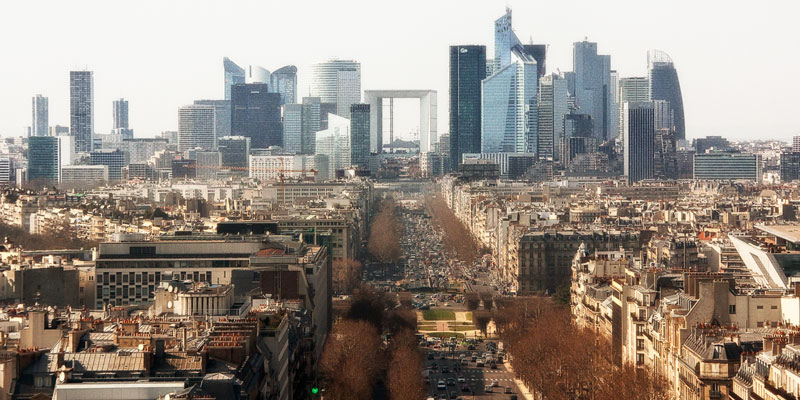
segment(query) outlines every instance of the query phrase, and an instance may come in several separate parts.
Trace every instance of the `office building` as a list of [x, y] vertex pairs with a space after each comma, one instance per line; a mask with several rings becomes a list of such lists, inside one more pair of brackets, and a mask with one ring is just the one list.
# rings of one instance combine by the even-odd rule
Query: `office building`
[[270, 77], [270, 91], [280, 94], [281, 105], [288, 104], [297, 104], [297, 67], [292, 65], [285, 66], [273, 72]]
[[270, 81], [270, 71], [260, 66], [254, 65], [249, 65], [246, 70], [245, 83], [250, 84], [254, 84], [258, 83], [262, 84], [269, 85]]
[[315, 155], [321, 155], [327, 157], [328, 163], [327, 169], [329, 175], [324, 179], [331, 179], [335, 178], [337, 170], [342, 170], [351, 166], [351, 147], [350, 120], [336, 115], [330, 115], [328, 129], [317, 132], [316, 137], [316, 142]]
[[250, 137], [252, 148], [267, 148], [271, 146], [283, 146], [283, 139], [280, 102], [280, 95], [276, 93], [270, 93], [268, 85], [261, 83], [234, 85], [231, 90], [231, 135]]
[[194, 105], [209, 105], [214, 107], [215, 117], [215, 135], [217, 139], [224, 136], [229, 136], [231, 131], [231, 102], [228, 100], [212, 100], [205, 99], [201, 100], [195, 100]]
[[229, 58], [225, 57], [223, 58], [224, 80], [224, 100], [230, 100], [231, 96], [230, 89], [232, 85], [245, 83], [245, 70], [233, 62]]
[[597, 43], [583, 41], [574, 43], [573, 52], [574, 95], [578, 113], [590, 115], [594, 121], [593, 136], [602, 141], [613, 139], [618, 130], [611, 131], [612, 127], [611, 113], [617, 113], [617, 108], [612, 107], [610, 56], [597, 54]]
[[109, 180], [108, 173], [108, 166], [104, 165], [70, 165], [61, 167], [61, 178], [60, 183], [67, 185], [95, 185], [104, 183]]
[[310, 91], [311, 97], [319, 97], [322, 103], [336, 103], [336, 114], [345, 118], [349, 117], [350, 105], [361, 102], [361, 63], [351, 60], [332, 59], [325, 62], [313, 64], [311, 70], [312, 79]]
[[94, 130], [93, 107], [93, 71], [70, 71], [70, 134], [75, 137], [75, 152], [88, 152], [92, 150]]
[[351, 154], [350, 159], [351, 165], [357, 167], [368, 168], [368, 161], [370, 154], [370, 104], [351, 104], [350, 118]]
[[650, 83], [650, 96], [651, 100], [661, 100], [668, 101], [674, 114], [674, 120], [676, 136], [676, 140], [682, 140], [686, 138], [685, 131], [684, 112], [680, 85], [677, 73], [672, 60], [665, 52], [657, 50], [652, 50], [648, 52], [648, 71]]
[[207, 105], [188, 105], [179, 108], [178, 147], [178, 151], [182, 152], [190, 149], [199, 148], [210, 150], [215, 149], [215, 110], [213, 106]]
[[[319, 97], [304, 97], [302, 101], [301, 145], [301, 149], [300, 153], [308, 155], [314, 154], [315, 148], [316, 132], [321, 131], [322, 115], [322, 104]], [[335, 112], [335, 107], [328, 107], [327, 112]], [[327, 113], [326, 115], [326, 125], [327, 123]]]
[[474, 160], [487, 160], [491, 163], [497, 165], [499, 169], [499, 177], [503, 179], [519, 179], [523, 177], [530, 167], [536, 163], [537, 157], [536, 153], [463, 153], [461, 164], [479, 162]]
[[370, 151], [377, 154], [382, 152], [385, 145], [383, 125], [385, 121], [384, 112], [384, 101], [388, 98], [389, 152], [394, 152], [394, 142], [395, 142], [393, 125], [394, 119], [394, 99], [405, 99], [412, 98], [419, 99], [419, 126], [418, 124], [419, 152], [430, 152], [437, 139], [438, 110], [437, 101], [438, 96], [436, 90], [365, 90], [364, 95], [364, 102], [370, 106]]
[[31, 136], [48, 136], [49, 120], [49, 113], [48, 98], [41, 95], [42, 94], [38, 94], [32, 98], [32, 115]]
[[172, 159], [170, 164], [173, 179], [195, 179], [197, 172], [197, 160], [193, 159], [186, 158], [179, 156], [173, 159]]
[[218, 139], [218, 144], [217, 148], [220, 155], [220, 162], [221, 166], [237, 173], [245, 175], [248, 164], [248, 158], [250, 151], [250, 139], [243, 136], [227, 136]]
[[65, 166], [72, 165], [76, 160], [76, 156], [74, 148], [74, 137], [70, 136], [56, 136], [57, 142], [57, 149], [59, 162], [59, 166]]
[[112, 128], [112, 134], [117, 134], [126, 139], [133, 139], [133, 131], [129, 125], [129, 102], [123, 98], [121, 98], [113, 101], [112, 108], [112, 119], [113, 123]]
[[495, 44], [503, 48], [495, 48], [495, 58], [494, 73], [482, 81], [481, 153], [514, 152], [534, 152], [536, 148], [536, 131], [538, 127], [537, 95], [538, 89], [538, 68], [536, 60], [521, 44], [511, 28], [511, 12], [507, 9], [507, 13], [495, 22]]
[[120, 150], [98, 150], [90, 152], [90, 165], [104, 165], [108, 167], [108, 181], [120, 181], [122, 178], [122, 168], [128, 164], [127, 154]]
[[564, 135], [564, 118], [569, 112], [567, 80], [557, 74], [549, 74], [540, 79], [540, 86], [538, 110], [537, 148], [536, 153], [540, 159], [558, 160], [560, 153], [560, 144]]
[[786, 183], [800, 179], [800, 152], [782, 152], [780, 156], [780, 176], [781, 182]]
[[315, 157], [312, 155], [251, 155], [249, 161], [249, 177], [255, 179], [264, 181], [269, 180], [314, 180], [314, 170], [316, 170]]
[[195, 178], [208, 180], [216, 178], [217, 171], [220, 169], [221, 155], [218, 151], [198, 151], [194, 153], [192, 158], [196, 161], [196, 166], [197, 170]]
[[640, 102], [638, 103], [625, 103], [624, 108], [624, 173], [627, 177], [628, 182], [632, 183], [647, 179], [653, 179], [654, 175], [655, 115], [653, 102]]
[[627, 77], [619, 79], [619, 104], [619, 129], [620, 135], [623, 135], [623, 124], [622, 122], [624, 118], [623, 111], [623, 106], [625, 102], [645, 102], [650, 101], [650, 91], [649, 78], [645, 77]]
[[762, 166], [760, 154], [721, 152], [709, 152], [702, 154], [695, 154], [693, 169], [694, 179], [703, 180], [746, 180], [761, 183], [762, 177]]
[[727, 139], [721, 136], [707, 136], [704, 138], [699, 138], [695, 139], [694, 144], [695, 149], [697, 154], [703, 154], [709, 150], [722, 151], [726, 151], [730, 149], [730, 145]]
[[49, 136], [54, 136], [69, 135], [69, 127], [67, 126], [55, 125], [56, 126], [51, 126], [49, 129]]
[[674, 131], [675, 127], [674, 120], [674, 113], [669, 102], [662, 100], [653, 100], [652, 102], [654, 106], [654, 126], [657, 131], [659, 130]]
[[50, 136], [33, 136], [28, 139], [28, 150], [27, 154], [28, 164], [28, 168], [27, 177], [28, 181], [33, 183], [50, 184], [58, 182], [60, 166], [59, 165], [58, 138]]
[[479, 153], [481, 149], [481, 82], [486, 76], [486, 47], [479, 45], [465, 45], [461, 46], [450, 46], [449, 77], [449, 156], [449, 170], [456, 170], [460, 162], [463, 153]]
[[283, 141], [285, 151], [289, 153], [300, 154], [302, 153], [302, 139], [303, 117], [303, 104], [286, 104], [282, 106], [283, 108]]
[[792, 152], [795, 153], [800, 153], [800, 136], [793, 136], [792, 147]]

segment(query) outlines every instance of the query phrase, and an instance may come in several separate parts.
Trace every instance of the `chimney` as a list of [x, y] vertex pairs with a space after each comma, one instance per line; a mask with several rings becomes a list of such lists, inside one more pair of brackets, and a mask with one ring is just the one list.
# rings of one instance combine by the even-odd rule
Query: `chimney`
[[773, 339], [771, 335], [765, 335], [763, 338], [762, 343], [763, 347], [763, 351], [771, 351], [772, 349]]
[[59, 368], [64, 365], [64, 354], [63, 352], [59, 352], [58, 354], [57, 352], [57, 367]]
[[800, 282], [794, 282], [794, 296], [796, 297], [800, 297]]
[[72, 330], [68, 332], [67, 344], [66, 349], [67, 352], [73, 353], [77, 352], [79, 346], [80, 340], [84, 333], [84, 331], [80, 330]]

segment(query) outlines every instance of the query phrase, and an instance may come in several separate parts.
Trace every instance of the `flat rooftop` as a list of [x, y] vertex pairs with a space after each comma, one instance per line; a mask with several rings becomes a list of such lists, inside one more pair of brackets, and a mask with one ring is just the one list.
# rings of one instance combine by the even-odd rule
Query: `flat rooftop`
[[781, 238], [785, 240], [793, 243], [800, 244], [800, 225], [762, 225], [758, 224], [754, 227], [762, 231]]

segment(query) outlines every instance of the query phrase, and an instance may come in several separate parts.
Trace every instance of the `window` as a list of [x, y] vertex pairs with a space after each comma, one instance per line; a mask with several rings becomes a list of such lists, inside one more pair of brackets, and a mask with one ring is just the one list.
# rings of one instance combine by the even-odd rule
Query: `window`
[[758, 321], [757, 323], [757, 327], [759, 327], [760, 328], [764, 326], [763, 322], [762, 321]]
[[140, 247], [139, 247], [134, 246], [130, 247], [130, 255], [154, 255], [156, 254], [156, 250], [154, 246]]
[[736, 314], [736, 306], [734, 305], [729, 305], [729, 314]]
[[758, 305], [756, 308], [759, 310], [762, 310], [763, 308], [763, 306], [762, 305]]
[[777, 305], [772, 305], [771, 308], [772, 310], [776, 310], [778, 308]]

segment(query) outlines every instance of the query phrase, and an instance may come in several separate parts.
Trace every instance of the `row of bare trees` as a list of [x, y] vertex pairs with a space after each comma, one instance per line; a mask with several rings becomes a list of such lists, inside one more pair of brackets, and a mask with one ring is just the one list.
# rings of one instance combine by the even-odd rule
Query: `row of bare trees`
[[0, 223], [0, 237], [6, 238], [13, 243], [27, 250], [89, 248], [98, 244], [96, 243], [78, 239], [75, 229], [66, 218], [65, 218], [41, 228], [41, 234], [30, 234], [20, 227], [8, 225]]
[[333, 274], [334, 290], [338, 293], [351, 293], [358, 285], [360, 283], [363, 266], [361, 262], [357, 260], [349, 258], [343, 258], [333, 261]]
[[443, 240], [446, 250], [457, 257], [463, 262], [470, 264], [481, 256], [481, 248], [479, 244], [464, 225], [449, 208], [444, 200], [438, 196], [426, 196], [425, 201], [428, 212], [432, 217], [434, 225], [439, 226], [443, 232]]
[[386, 197], [379, 203], [377, 213], [373, 218], [370, 228], [370, 234], [367, 245], [367, 249], [372, 256], [382, 263], [387, 264], [397, 261], [401, 256], [401, 251], [399, 239], [402, 233], [402, 226], [399, 221], [396, 210], [396, 205], [392, 197]]
[[[325, 397], [332, 399], [372, 399], [376, 384], [380, 381], [385, 382], [390, 399], [424, 398], [425, 390], [421, 372], [423, 363], [415, 335], [416, 325], [416, 313], [405, 307], [397, 307], [396, 299], [369, 286], [360, 286], [353, 295], [351, 304], [343, 319], [335, 324], [327, 340], [320, 364], [320, 368], [325, 380]], [[385, 332], [389, 334], [388, 346], [384, 345], [381, 334]]]
[[613, 363], [610, 343], [595, 332], [581, 328], [573, 323], [568, 308], [554, 303], [551, 299], [543, 297], [497, 299], [497, 308], [493, 314], [499, 334], [512, 358], [512, 365], [517, 374], [527, 387], [549, 400], [574, 399], [594, 399], [599, 400], [624, 398], [635, 400], [664, 400], [669, 398], [667, 382], [645, 369], [638, 369], [630, 365], [617, 366]]

